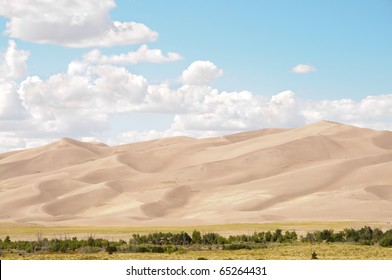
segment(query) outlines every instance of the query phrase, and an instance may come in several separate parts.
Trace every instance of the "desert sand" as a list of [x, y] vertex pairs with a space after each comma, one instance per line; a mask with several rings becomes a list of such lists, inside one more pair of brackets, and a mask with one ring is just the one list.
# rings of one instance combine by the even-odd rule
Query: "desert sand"
[[300, 128], [288, 129], [268, 129], [209, 139], [194, 139], [186, 137], [177, 137], [112, 147], [99, 143], [86, 143], [66, 138], [42, 147], [0, 154], [0, 222], [36, 223], [44, 225], [87, 226], [124, 225], [188, 225], [242, 223], [259, 223], [275, 221], [348, 220], [379, 221], [388, 222], [392, 220], [392, 132], [371, 130], [332, 122], [323, 121]]

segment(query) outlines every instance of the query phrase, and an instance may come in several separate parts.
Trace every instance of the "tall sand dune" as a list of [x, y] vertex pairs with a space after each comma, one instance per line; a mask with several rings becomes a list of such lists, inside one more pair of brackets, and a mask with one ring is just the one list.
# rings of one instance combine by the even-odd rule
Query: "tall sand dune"
[[291, 129], [267, 129], [207, 139], [195, 139], [187, 137], [176, 137], [111, 147], [98, 143], [85, 143], [66, 138], [42, 147], [0, 154], [0, 222], [23, 222], [47, 225], [174, 225], [240, 223], [259, 223], [276, 221], [323, 220], [360, 220], [388, 222], [392, 220], [392, 131], [378, 131], [331, 122], [324, 121], [303, 127]]

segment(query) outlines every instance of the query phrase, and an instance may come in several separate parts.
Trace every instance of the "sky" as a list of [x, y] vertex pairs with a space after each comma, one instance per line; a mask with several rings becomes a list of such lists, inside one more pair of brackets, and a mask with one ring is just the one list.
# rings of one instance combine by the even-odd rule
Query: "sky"
[[272, 127], [297, 127], [323, 120], [328, 120], [381, 130], [392, 130], [392, 0], [346, 0], [342, 1], [278, 0], [274, 1], [260, 0], [231, 1], [175, 0], [158, 1], [154, 0], [22, 0], [14, 1], [0, 0], [0, 152], [39, 146], [66, 137], [87, 141], [99, 141], [111, 145], [115, 145], [172, 136], [209, 137]]

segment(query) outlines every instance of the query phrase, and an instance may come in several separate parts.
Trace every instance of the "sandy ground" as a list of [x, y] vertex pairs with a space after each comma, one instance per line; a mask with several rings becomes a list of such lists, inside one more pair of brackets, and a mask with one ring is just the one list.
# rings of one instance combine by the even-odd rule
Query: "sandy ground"
[[112, 147], [98, 143], [85, 143], [66, 138], [43, 147], [8, 153], [0, 154], [0, 222], [34, 223], [43, 225], [94, 226], [122, 225], [127, 226], [187, 225], [245, 223], [261, 223], [277, 221], [343, 220], [392, 221], [392, 131], [376, 131], [325, 121], [294, 129], [271, 129], [242, 133], [219, 138], [197, 139], [178, 137]]

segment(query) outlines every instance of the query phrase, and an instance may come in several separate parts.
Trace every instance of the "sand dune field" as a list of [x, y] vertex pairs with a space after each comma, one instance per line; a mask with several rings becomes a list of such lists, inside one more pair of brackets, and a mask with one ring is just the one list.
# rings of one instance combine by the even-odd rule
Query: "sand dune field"
[[392, 221], [392, 132], [371, 130], [332, 122], [323, 121], [300, 128], [290, 129], [268, 129], [208, 139], [194, 139], [186, 137], [177, 137], [112, 147], [99, 143], [85, 143], [66, 138], [42, 147], [0, 154], [0, 222], [35, 223], [45, 225], [81, 226], [138, 225], [188, 225], [242, 223], [259, 223], [275, 221], [346, 220]]

